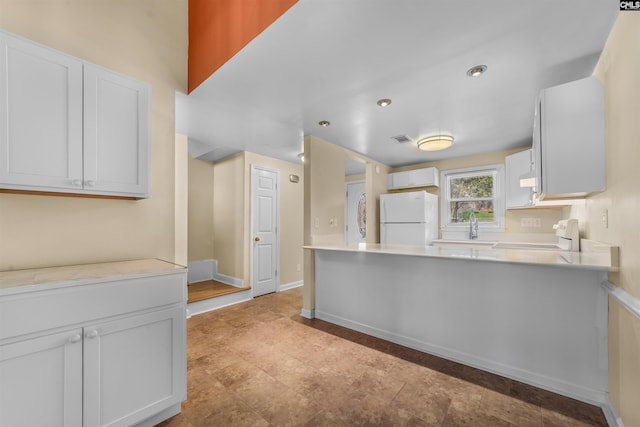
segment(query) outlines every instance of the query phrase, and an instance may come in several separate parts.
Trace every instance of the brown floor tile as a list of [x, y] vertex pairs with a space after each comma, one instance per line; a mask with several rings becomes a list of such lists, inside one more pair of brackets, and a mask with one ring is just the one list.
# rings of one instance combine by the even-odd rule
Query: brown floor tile
[[432, 389], [429, 387], [422, 387], [411, 384], [406, 384], [393, 400], [393, 405], [408, 412], [425, 421], [434, 425], [440, 426], [444, 420], [452, 400], [439, 389]]
[[157, 425], [156, 427], [194, 427], [187, 418], [185, 414], [181, 413]]
[[486, 390], [480, 406], [481, 411], [488, 414], [507, 421], [519, 427], [542, 427], [542, 411], [540, 406], [525, 402], [500, 393], [495, 392], [491, 390]]
[[182, 413], [160, 424], [161, 427], [265, 426], [374, 426], [439, 427], [469, 426], [512, 427], [607, 427], [601, 409], [451, 361], [392, 343], [316, 319], [304, 319], [299, 315], [302, 303], [300, 290], [292, 290], [256, 298], [251, 301], [191, 317], [187, 323], [188, 400], [182, 404]]
[[188, 410], [186, 414], [192, 422], [194, 427], [234, 426], [235, 427], [266, 427], [270, 426], [269, 422], [263, 418], [240, 400], [236, 397], [232, 395], [225, 395], [220, 397], [216, 403], [215, 410], [203, 418], [194, 419], [193, 415]]
[[462, 403], [454, 401], [450, 407], [448, 412], [442, 425], [442, 427], [509, 427], [514, 425], [503, 419], [501, 419], [477, 407], [473, 408], [469, 405], [463, 402]]

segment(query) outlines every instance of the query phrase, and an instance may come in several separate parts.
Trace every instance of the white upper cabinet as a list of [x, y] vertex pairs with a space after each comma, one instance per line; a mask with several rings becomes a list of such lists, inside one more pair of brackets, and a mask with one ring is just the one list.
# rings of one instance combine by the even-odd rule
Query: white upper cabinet
[[82, 119], [83, 63], [77, 59], [41, 47], [29, 42], [0, 33], [0, 181], [3, 185], [32, 188], [47, 187], [63, 191], [81, 188], [83, 175], [82, 160], [83, 152]]
[[412, 188], [432, 186], [439, 186], [439, 173], [437, 168], [432, 167], [430, 168], [424, 168], [392, 173], [388, 175], [388, 190], [395, 189]]
[[109, 195], [140, 198], [149, 196], [150, 85], [85, 62], [65, 54], [0, 31], [0, 188], [17, 190]]
[[594, 77], [591, 77], [546, 89], [541, 92], [534, 123], [533, 152], [536, 175], [536, 192], [539, 199], [579, 197], [595, 192], [604, 190], [605, 184], [604, 96], [602, 84]]
[[520, 187], [520, 178], [524, 175], [531, 172], [533, 167], [532, 156], [532, 150], [528, 149], [505, 157], [505, 164], [507, 180], [506, 185], [506, 209], [513, 209], [530, 207], [534, 204], [533, 191], [531, 187]]
[[84, 186], [90, 191], [119, 194], [148, 195], [149, 121], [149, 89], [146, 84], [85, 63], [84, 68]]

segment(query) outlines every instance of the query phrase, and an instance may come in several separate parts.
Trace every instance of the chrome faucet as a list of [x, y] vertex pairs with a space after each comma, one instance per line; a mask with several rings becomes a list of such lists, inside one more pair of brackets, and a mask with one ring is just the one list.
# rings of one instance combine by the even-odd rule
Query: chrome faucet
[[472, 240], [478, 238], [478, 220], [475, 214], [476, 213], [472, 211], [470, 214], [469, 219], [469, 239]]

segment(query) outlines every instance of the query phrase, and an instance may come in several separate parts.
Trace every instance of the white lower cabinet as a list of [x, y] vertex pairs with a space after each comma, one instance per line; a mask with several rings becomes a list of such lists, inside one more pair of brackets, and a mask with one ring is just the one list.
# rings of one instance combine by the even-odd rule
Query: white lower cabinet
[[56, 289], [34, 286], [3, 295], [0, 287], [0, 427], [115, 427], [154, 424], [180, 411], [180, 405], [186, 395], [186, 268], [184, 273], [144, 277], [129, 277], [95, 283], [64, 286]]
[[32, 427], [37, 426], [60, 427], [82, 427], [83, 360], [82, 329], [71, 330], [0, 346], [0, 427]]
[[176, 341], [180, 338], [184, 323], [184, 309], [175, 308], [84, 327], [84, 426], [128, 426], [155, 414], [170, 404], [182, 402], [183, 394], [180, 386], [182, 359], [185, 355]]

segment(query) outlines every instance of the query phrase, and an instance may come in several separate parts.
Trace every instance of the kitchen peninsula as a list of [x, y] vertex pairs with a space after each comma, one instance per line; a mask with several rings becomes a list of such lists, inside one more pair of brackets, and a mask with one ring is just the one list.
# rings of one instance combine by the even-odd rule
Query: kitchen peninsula
[[616, 248], [583, 240], [584, 252], [498, 249], [485, 245], [413, 246], [363, 244], [352, 246], [309, 246], [313, 270], [302, 315], [314, 317], [416, 349], [434, 354], [588, 402], [600, 404], [605, 403], [607, 388], [607, 295], [602, 286], [617, 264]]

